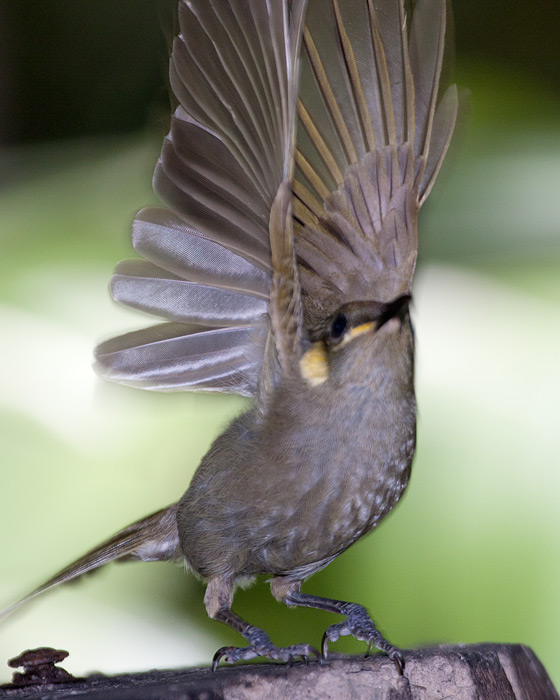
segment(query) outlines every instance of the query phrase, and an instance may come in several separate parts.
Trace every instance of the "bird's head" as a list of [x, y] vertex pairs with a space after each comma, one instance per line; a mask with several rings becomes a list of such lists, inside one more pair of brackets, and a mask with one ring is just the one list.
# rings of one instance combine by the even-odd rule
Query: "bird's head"
[[303, 355], [300, 364], [302, 376], [312, 386], [323, 384], [334, 370], [341, 369], [348, 372], [349, 366], [363, 361], [370, 362], [376, 357], [380, 359], [389, 357], [394, 353], [395, 357], [408, 348], [412, 351], [412, 331], [409, 320], [410, 295], [402, 295], [389, 302], [362, 301], [345, 303], [336, 310], [311, 336], [312, 344]]

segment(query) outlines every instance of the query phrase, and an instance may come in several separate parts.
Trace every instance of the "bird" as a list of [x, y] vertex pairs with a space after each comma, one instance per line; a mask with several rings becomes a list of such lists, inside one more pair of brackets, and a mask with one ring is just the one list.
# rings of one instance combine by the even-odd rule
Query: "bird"
[[[95, 350], [95, 370], [106, 379], [149, 390], [225, 392], [249, 397], [253, 402], [211, 445], [180, 500], [128, 526], [70, 565], [4, 612], [3, 616], [49, 589], [114, 560], [179, 560], [207, 585], [204, 600], [209, 617], [229, 625], [245, 639], [247, 646], [219, 648], [212, 665], [263, 657], [283, 661], [327, 657], [329, 644], [348, 634], [386, 653], [403, 673], [404, 655], [382, 636], [363, 605], [303, 593], [301, 584], [374, 529], [396, 505], [408, 484], [416, 441], [416, 404], [414, 388], [414, 335], [411, 318], [412, 285], [418, 250], [417, 217], [434, 184], [451, 139], [458, 111], [457, 88], [441, 79], [449, 54], [447, 0], [243, 0], [178, 0], [178, 31], [172, 43], [169, 75], [176, 106], [152, 179], [162, 205], [141, 210], [132, 224], [132, 247], [142, 257], [118, 263], [110, 285], [115, 301], [165, 319], [161, 323], [102, 342]], [[269, 575], [272, 595], [289, 607], [304, 606], [343, 615], [343, 620], [327, 627], [320, 651], [306, 643], [277, 647], [266, 632], [241, 618], [233, 609], [235, 587], [260, 575]]]

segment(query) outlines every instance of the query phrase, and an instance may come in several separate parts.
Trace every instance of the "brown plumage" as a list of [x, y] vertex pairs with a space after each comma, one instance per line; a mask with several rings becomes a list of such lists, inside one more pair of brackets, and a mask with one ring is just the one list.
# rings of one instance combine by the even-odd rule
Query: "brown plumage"
[[345, 615], [345, 620], [326, 629], [322, 651], [341, 635], [351, 634], [387, 652], [402, 672], [403, 658], [380, 634], [362, 606], [301, 593], [301, 583], [376, 526], [395, 505], [407, 485], [415, 444], [416, 409], [413, 379], [413, 334], [408, 307], [417, 253], [417, 216], [435, 180], [451, 137], [457, 112], [457, 90], [439, 88], [446, 29], [446, 0], [418, 0], [412, 17], [401, 0], [180, 0], [179, 33], [173, 44], [170, 73], [172, 88], [179, 103], [155, 171], [153, 187], [167, 206], [140, 211], [133, 225], [133, 245], [145, 259], [120, 262], [111, 283], [115, 300], [163, 316], [167, 322], [101, 344], [96, 351], [98, 371], [109, 379], [149, 389], [234, 392], [255, 398], [252, 409], [234, 420], [210, 448], [180, 502], [125, 529], [47, 582], [15, 607], [47, 589], [117, 558], [172, 559], [183, 557], [189, 569], [208, 582], [205, 603], [210, 616], [233, 626], [248, 640], [247, 648], [221, 648], [214, 658], [234, 661], [261, 655], [284, 660], [317, 652], [306, 643], [278, 649], [263, 631], [246, 623], [231, 610], [236, 583], [259, 574], [271, 574], [273, 596], [287, 604], [314, 607]]

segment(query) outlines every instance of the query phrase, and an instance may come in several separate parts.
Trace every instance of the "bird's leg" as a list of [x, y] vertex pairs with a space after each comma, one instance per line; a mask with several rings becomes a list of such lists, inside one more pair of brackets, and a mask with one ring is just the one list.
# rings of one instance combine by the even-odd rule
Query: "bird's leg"
[[340, 636], [352, 635], [359, 640], [366, 641], [370, 647], [374, 646], [378, 649], [385, 652], [394, 663], [398, 672], [402, 675], [404, 667], [404, 660], [400, 651], [386, 640], [377, 629], [366, 610], [362, 605], [320, 597], [315, 595], [305, 594], [298, 589], [292, 586], [282, 599], [287, 605], [309, 607], [344, 615], [346, 620], [329, 626], [323, 635], [322, 648], [323, 659], [327, 659], [328, 643], [336, 641]]
[[231, 610], [231, 605], [233, 594], [233, 584], [220, 577], [210, 580], [205, 596], [205, 602], [208, 613], [211, 618], [227, 624], [240, 633], [250, 644], [246, 647], [221, 647], [213, 657], [212, 667], [215, 671], [222, 657], [228, 664], [261, 656], [290, 663], [297, 657], [301, 657], [306, 664], [309, 656], [313, 655], [321, 662], [321, 657], [318, 651], [308, 644], [293, 645], [286, 647], [278, 647], [272, 643], [268, 635], [261, 629], [248, 623]]

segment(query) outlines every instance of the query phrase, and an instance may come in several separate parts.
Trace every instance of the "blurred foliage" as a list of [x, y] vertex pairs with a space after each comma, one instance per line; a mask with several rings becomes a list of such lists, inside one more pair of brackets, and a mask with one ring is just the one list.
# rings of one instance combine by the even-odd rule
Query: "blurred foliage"
[[[441, 179], [421, 216], [421, 267], [414, 301], [418, 344], [419, 449], [410, 487], [402, 504], [374, 536], [361, 541], [306, 584], [306, 590], [365, 603], [389, 638], [402, 646], [439, 642], [509, 641], [530, 644], [560, 684], [560, 644], [554, 623], [559, 615], [560, 561], [559, 478], [557, 446], [560, 326], [560, 241], [557, 199], [560, 186], [560, 56], [556, 43], [560, 4], [546, 0], [537, 12], [528, 3], [456, 1], [457, 80], [470, 90], [470, 108]], [[130, 255], [130, 221], [136, 210], [154, 200], [149, 184], [168, 116], [164, 45], [157, 16], [170, 17], [167, 5], [146, 0], [55, 0], [48, 2], [5, 0], [1, 6], [0, 142], [11, 145], [0, 152], [0, 319], [3, 328], [0, 373], [1, 542], [4, 559], [0, 581], [0, 605], [13, 600], [108, 534], [180, 496], [211, 440], [244, 402], [234, 397], [150, 394], [98, 382], [90, 369], [92, 346], [102, 337], [143, 325], [148, 319], [111, 306], [105, 287], [115, 261]], [[234, 632], [205, 618], [202, 585], [170, 565], [128, 564], [51, 594], [0, 626], [0, 662], [29, 647], [47, 645], [70, 649], [68, 668], [77, 673], [207, 663], [217, 646], [240, 643]], [[238, 613], [267, 628], [278, 643], [306, 641], [317, 644], [331, 617], [317, 611], [289, 610], [273, 601], [264, 580], [235, 596]], [[344, 639], [335, 648], [358, 651], [363, 645]], [[0, 681], [10, 677], [0, 663]]]
[[0, 10], [0, 32], [3, 58], [0, 88], [2, 99], [1, 123], [3, 132], [0, 142], [35, 142], [50, 139], [130, 131], [138, 128], [166, 113], [169, 103], [165, 78], [167, 71], [167, 50], [160, 24], [172, 24], [172, 0], [54, 0], [50, 3], [39, 0], [3, 0]]

